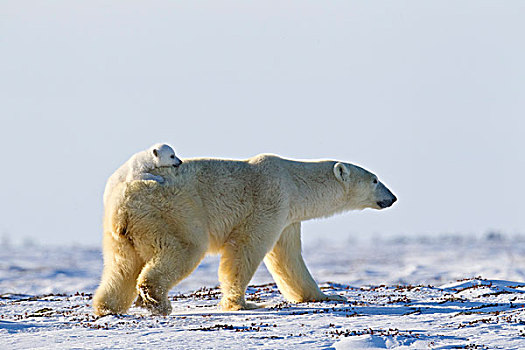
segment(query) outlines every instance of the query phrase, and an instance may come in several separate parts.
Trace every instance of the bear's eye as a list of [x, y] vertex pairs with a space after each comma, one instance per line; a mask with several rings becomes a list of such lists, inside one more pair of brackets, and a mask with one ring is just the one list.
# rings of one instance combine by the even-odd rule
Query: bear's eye
[[377, 178], [376, 180], [375, 178], [373, 181], [374, 184], [377, 184], [378, 182]]
[[174, 159], [176, 157], [173, 155], [171, 155], [170, 158]]

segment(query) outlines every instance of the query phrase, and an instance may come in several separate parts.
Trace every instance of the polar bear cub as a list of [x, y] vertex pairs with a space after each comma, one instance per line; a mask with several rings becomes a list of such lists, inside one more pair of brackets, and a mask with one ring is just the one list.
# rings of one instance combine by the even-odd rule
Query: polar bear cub
[[135, 154], [110, 176], [106, 185], [103, 197], [104, 204], [106, 206], [107, 198], [115, 186], [121, 182], [129, 182], [135, 180], [152, 180], [163, 184], [164, 180], [163, 176], [154, 175], [148, 172], [153, 169], [161, 167], [177, 167], [183, 162], [176, 156], [172, 147], [167, 144], [158, 143], [152, 146], [148, 149]]

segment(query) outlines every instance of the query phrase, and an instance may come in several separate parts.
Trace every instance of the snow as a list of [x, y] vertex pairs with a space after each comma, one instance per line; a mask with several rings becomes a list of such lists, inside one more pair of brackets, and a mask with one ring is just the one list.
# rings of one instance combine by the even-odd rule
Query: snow
[[283, 299], [264, 266], [259, 268], [247, 292], [247, 298], [267, 307], [250, 311], [222, 312], [217, 306], [220, 295], [217, 285], [218, 256], [207, 257], [193, 274], [170, 292], [174, 312], [168, 317], [151, 316], [144, 310], [133, 306], [127, 315], [98, 317], [92, 314], [91, 297], [97, 286], [102, 266], [100, 248], [71, 246], [67, 247], [36, 246], [18, 247], [3, 246], [0, 252], [0, 349], [53, 349], [57, 348], [128, 349], [174, 348], [179, 349], [217, 348], [250, 349], [284, 348], [363, 349], [458, 349], [525, 349], [525, 237], [493, 235], [476, 237], [440, 236], [361, 239], [352, 238], [342, 242], [311, 242], [304, 247], [305, 261], [325, 292], [347, 296], [348, 302], [331, 302], [290, 304]]

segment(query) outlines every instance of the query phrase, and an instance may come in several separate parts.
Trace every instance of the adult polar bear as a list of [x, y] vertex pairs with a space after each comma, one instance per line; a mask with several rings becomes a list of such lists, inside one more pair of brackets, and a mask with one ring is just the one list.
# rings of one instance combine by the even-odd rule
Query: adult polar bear
[[284, 159], [273, 155], [260, 155], [244, 161], [212, 159], [187, 159], [177, 168], [156, 169], [152, 171], [166, 179], [163, 184], [142, 180], [119, 184], [109, 196], [104, 215], [104, 268], [101, 283], [94, 297], [93, 307], [96, 315], [126, 313], [138, 293], [143, 305], [154, 314], [169, 315], [172, 309], [168, 297], [169, 290], [194, 270], [207, 252], [221, 254], [219, 277], [222, 294], [221, 306], [225, 310], [251, 309], [258, 306], [245, 302], [245, 291], [250, 280], [263, 258], [285, 299], [296, 302], [319, 300], [344, 300], [339, 296], [322, 293], [306, 267], [301, 254], [300, 222], [349, 210], [369, 208], [380, 209], [391, 206], [397, 199], [373, 174], [355, 165], [334, 161], [315, 161], [307, 162]]

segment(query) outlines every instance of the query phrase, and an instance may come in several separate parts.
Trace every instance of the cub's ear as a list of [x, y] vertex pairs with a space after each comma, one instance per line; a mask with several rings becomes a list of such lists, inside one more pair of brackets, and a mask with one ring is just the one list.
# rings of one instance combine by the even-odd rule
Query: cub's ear
[[155, 157], [158, 157], [158, 153], [157, 149], [153, 149], [153, 151], [152, 151]]
[[341, 182], [346, 182], [350, 181], [350, 168], [346, 165], [342, 163], [339, 162], [335, 164], [333, 169], [335, 177]]

